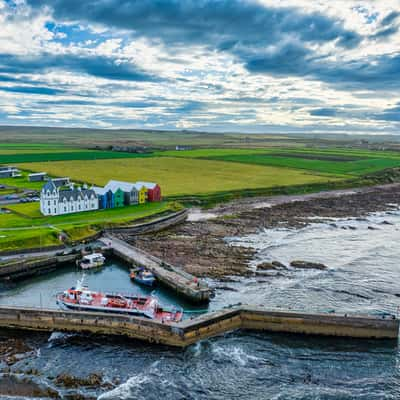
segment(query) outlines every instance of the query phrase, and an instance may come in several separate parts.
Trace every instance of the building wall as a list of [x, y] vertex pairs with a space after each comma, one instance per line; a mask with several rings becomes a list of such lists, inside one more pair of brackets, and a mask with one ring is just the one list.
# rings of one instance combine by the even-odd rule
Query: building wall
[[155, 202], [160, 201], [162, 200], [161, 193], [161, 189], [159, 185], [156, 185], [153, 189], [149, 189], [148, 192], [148, 201], [151, 202]]
[[144, 204], [146, 201], [147, 194], [147, 190], [144, 186], [143, 188], [139, 190], [138, 195], [138, 203], [140, 204]]
[[118, 189], [114, 194], [114, 207], [122, 207], [124, 206], [125, 196], [124, 192], [120, 189]]
[[[73, 198], [68, 198], [64, 201], [62, 196], [62, 192], [57, 191], [50, 193], [41, 193], [40, 208], [42, 214], [47, 215], [61, 215], [86, 211], [97, 210], [99, 207], [99, 199], [95, 196], [91, 198], [87, 198], [74, 200]], [[61, 196], [62, 201], [59, 200]]]

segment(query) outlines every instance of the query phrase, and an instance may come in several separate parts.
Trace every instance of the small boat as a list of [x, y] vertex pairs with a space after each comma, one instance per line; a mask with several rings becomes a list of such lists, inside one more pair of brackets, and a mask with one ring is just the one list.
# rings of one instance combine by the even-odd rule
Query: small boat
[[105, 261], [105, 257], [100, 253], [92, 253], [94, 254], [85, 255], [79, 263], [79, 266], [83, 269], [89, 269], [99, 267], [103, 265]]
[[138, 268], [140, 269], [131, 269], [130, 274], [130, 278], [136, 282], [143, 285], [150, 286], [150, 287], [154, 285], [156, 280], [156, 279], [153, 273], [143, 268]]
[[60, 308], [81, 311], [90, 311], [106, 313], [122, 314], [138, 316], [160, 321], [164, 323], [177, 322], [181, 321], [183, 314], [183, 310], [173, 309], [166, 309], [159, 304], [157, 298], [153, 296], [139, 296], [131, 294], [125, 295], [113, 293], [104, 293], [89, 290], [88, 286], [84, 285], [83, 278], [78, 281], [76, 287], [72, 287], [64, 292], [57, 294], [57, 303]]

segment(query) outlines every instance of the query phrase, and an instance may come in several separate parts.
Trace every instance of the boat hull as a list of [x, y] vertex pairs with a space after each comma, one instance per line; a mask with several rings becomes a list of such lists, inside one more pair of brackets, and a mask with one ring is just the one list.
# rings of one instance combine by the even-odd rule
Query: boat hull
[[[182, 321], [183, 313], [181, 310], [175, 311], [170, 311], [161, 307], [158, 307], [154, 309], [144, 309], [133, 307], [131, 308], [127, 307], [123, 307], [95, 304], [87, 304], [65, 300], [62, 294], [58, 294], [57, 297], [57, 303], [60, 308], [77, 311], [85, 311], [114, 314], [123, 315], [128, 315], [147, 318], [165, 323]], [[125, 297], [128, 299], [133, 299], [133, 297]]]

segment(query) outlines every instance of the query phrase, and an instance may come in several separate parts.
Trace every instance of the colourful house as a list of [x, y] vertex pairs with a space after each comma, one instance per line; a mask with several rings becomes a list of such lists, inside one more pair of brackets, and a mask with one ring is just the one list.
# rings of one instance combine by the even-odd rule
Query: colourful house
[[123, 207], [125, 203], [125, 195], [124, 191], [120, 188], [119, 188], [113, 193], [114, 195], [114, 208]]
[[147, 188], [143, 185], [137, 184], [136, 182], [135, 187], [138, 192], [138, 202], [139, 204], [143, 204], [146, 202], [147, 196]]
[[147, 201], [151, 202], [155, 202], [163, 200], [162, 199], [161, 190], [160, 186], [156, 183], [148, 182], [137, 182], [136, 185], [142, 186], [146, 187], [147, 191]]
[[139, 202], [139, 192], [135, 185], [135, 184], [127, 182], [120, 181], [110, 180], [105, 187], [105, 189], [110, 190], [114, 193], [119, 189], [121, 189], [124, 193], [124, 204], [127, 205], [138, 204]]
[[114, 193], [110, 190], [104, 189], [106, 188], [97, 187], [93, 187], [93, 189], [97, 196], [99, 200], [99, 209], [114, 208]]

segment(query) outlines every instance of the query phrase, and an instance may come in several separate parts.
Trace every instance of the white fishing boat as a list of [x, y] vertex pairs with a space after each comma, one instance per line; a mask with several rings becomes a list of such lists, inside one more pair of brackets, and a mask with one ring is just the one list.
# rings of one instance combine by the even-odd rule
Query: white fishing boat
[[105, 261], [105, 257], [100, 253], [92, 253], [94, 254], [85, 255], [79, 263], [80, 267], [85, 270], [99, 267], [103, 265]]

